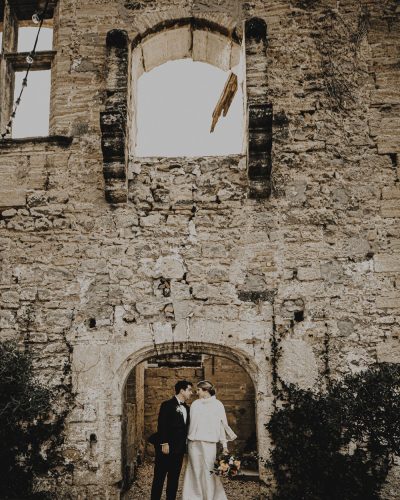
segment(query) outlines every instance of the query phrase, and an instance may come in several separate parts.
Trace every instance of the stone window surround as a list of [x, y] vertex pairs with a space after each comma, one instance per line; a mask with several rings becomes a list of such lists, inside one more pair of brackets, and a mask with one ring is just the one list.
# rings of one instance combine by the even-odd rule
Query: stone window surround
[[[30, 24], [29, 20], [36, 9], [36, 2], [25, 2], [24, 8], [18, 8], [18, 4], [13, 0], [4, 0], [4, 9], [0, 15], [0, 19], [3, 25], [3, 49], [0, 56], [0, 132], [4, 131], [10, 118], [13, 109], [14, 103], [15, 72], [27, 70], [28, 65], [26, 58], [30, 52], [17, 52], [18, 38], [18, 27]], [[47, 50], [45, 51], [37, 51], [32, 65], [30, 71], [36, 71], [51, 70], [53, 60], [56, 54], [55, 50]], [[54, 15], [55, 2], [51, 2], [51, 4], [43, 24], [44, 27], [52, 27], [51, 21]]]
[[142, 36], [137, 37], [132, 43], [131, 68], [130, 102], [129, 109], [133, 110], [130, 132], [130, 138], [129, 153], [134, 157], [136, 145], [136, 128], [137, 86], [139, 78], [145, 73], [167, 62], [177, 60], [190, 58], [195, 62], [207, 63], [227, 72], [239, 64], [242, 49], [241, 38], [235, 33], [229, 33], [216, 24], [205, 23], [193, 18], [186, 18], [163, 24], [156, 30], [150, 30]]
[[[140, 34], [130, 41], [126, 30], [110, 30], [107, 35], [106, 88], [105, 111], [101, 112], [100, 121], [102, 135], [103, 169], [105, 181], [105, 198], [111, 204], [125, 203], [127, 199], [127, 174], [129, 159], [134, 157], [134, 151], [136, 143], [136, 122], [137, 82], [142, 74], [168, 61], [186, 58], [208, 63], [227, 71], [239, 63], [241, 50], [245, 56], [246, 72], [244, 97], [247, 137], [247, 157], [249, 184], [249, 196], [253, 198], [268, 198], [271, 190], [272, 148], [272, 106], [264, 95], [261, 99], [246, 90], [248, 78], [247, 65], [262, 62], [266, 79], [267, 26], [262, 19], [254, 18], [245, 22], [245, 42], [236, 30], [231, 30], [207, 20], [192, 17], [188, 18], [173, 19], [159, 23]], [[254, 77], [250, 70], [250, 79]]]

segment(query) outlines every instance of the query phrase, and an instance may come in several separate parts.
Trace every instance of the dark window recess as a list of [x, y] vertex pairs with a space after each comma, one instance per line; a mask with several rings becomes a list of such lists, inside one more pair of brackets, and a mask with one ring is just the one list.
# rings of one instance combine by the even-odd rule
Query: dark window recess
[[304, 311], [295, 311], [294, 314], [294, 320], [297, 322], [302, 322], [304, 319]]

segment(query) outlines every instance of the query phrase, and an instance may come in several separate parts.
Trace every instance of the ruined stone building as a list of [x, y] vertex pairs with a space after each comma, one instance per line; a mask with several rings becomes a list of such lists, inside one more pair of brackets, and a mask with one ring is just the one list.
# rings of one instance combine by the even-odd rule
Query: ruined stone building
[[[71, 471], [49, 485], [59, 498], [118, 498], [125, 476], [132, 473], [138, 451], [143, 450], [145, 370], [155, 392], [170, 396], [170, 382], [156, 386], [166, 367], [149, 364], [148, 360], [202, 358], [201, 367], [176, 367], [169, 370], [193, 370], [188, 376], [199, 377], [221, 367], [221, 386], [229, 390], [230, 374], [243, 370], [238, 387], [246, 387], [249, 427], [254, 427], [258, 452], [267, 457], [271, 444], [265, 425], [274, 408], [273, 386], [280, 381], [322, 390], [328, 381], [362, 369], [376, 361], [400, 361], [399, 325], [400, 293], [400, 192], [398, 155], [400, 151], [399, 8], [397, 0], [130, 0], [50, 0], [45, 16], [53, 27], [53, 50], [37, 53], [31, 71], [51, 70], [49, 137], [0, 139], [0, 317], [1, 339], [16, 339], [33, 349], [37, 374], [47, 384], [64, 388], [67, 412], [63, 453]], [[136, 136], [137, 84], [142, 74], [171, 60], [190, 58], [230, 71], [242, 57], [245, 135], [243, 153], [227, 156], [183, 157], [140, 157], [135, 154]], [[17, 33], [46, 2], [34, 0], [0, 0], [3, 49], [0, 61], [0, 132], [5, 131], [13, 109], [14, 73], [26, 69], [26, 54], [17, 52]]]

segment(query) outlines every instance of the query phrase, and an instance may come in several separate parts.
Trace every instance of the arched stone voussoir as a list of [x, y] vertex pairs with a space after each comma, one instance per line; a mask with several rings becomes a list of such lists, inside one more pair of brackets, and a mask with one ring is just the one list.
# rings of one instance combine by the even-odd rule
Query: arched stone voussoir
[[241, 41], [236, 32], [231, 29], [206, 19], [191, 17], [164, 21], [133, 38], [132, 46], [134, 53], [141, 49], [143, 57], [143, 67], [146, 72], [169, 61], [187, 58], [191, 58], [195, 61], [208, 63], [221, 69], [227, 71], [238, 64], [240, 56], [240, 45]]
[[227, 346], [215, 343], [195, 341], [189, 341], [187, 342], [174, 342], [162, 343], [155, 345], [149, 345], [138, 350], [126, 357], [115, 372], [115, 381], [118, 385], [120, 391], [122, 391], [128, 376], [132, 369], [140, 363], [148, 359], [160, 356], [179, 353], [194, 353], [214, 355], [227, 358], [238, 364], [247, 371], [256, 387], [259, 379], [259, 372], [261, 368], [247, 352], [240, 348]]

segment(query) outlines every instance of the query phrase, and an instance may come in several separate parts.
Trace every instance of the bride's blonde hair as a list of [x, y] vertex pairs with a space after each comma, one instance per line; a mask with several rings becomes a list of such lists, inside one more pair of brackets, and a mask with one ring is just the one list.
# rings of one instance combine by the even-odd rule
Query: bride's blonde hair
[[214, 386], [210, 381], [204, 380], [197, 383], [197, 388], [201, 388], [203, 390], [209, 392], [210, 395], [213, 396], [216, 394], [216, 391]]

